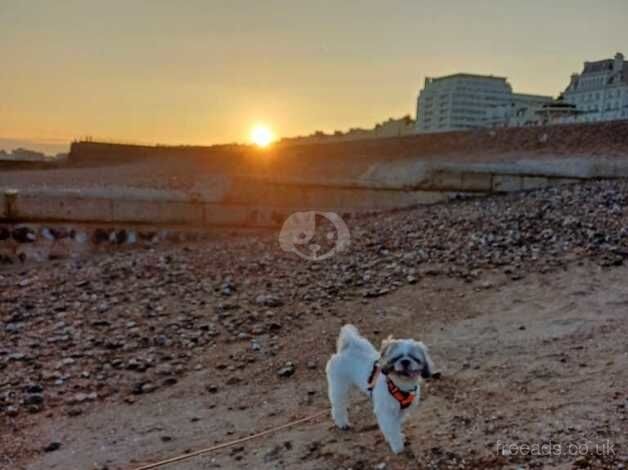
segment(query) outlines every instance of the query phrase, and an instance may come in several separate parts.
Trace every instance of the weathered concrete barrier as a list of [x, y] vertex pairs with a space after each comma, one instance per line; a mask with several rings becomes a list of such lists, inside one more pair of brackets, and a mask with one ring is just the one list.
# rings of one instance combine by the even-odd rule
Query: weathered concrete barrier
[[398, 188], [447, 191], [455, 191], [504, 192], [520, 190], [533, 189], [551, 184], [559, 184], [581, 180], [607, 178], [628, 178], [628, 159], [595, 157], [567, 158], [554, 158], [548, 156], [541, 160], [521, 160], [510, 162], [488, 163], [432, 162], [409, 159], [372, 165], [359, 179], [365, 185], [381, 188]]
[[340, 213], [360, 213], [387, 210], [411, 206], [421, 203], [432, 203], [447, 200], [451, 194], [442, 192], [414, 191], [367, 190], [319, 187], [304, 191], [295, 189], [293, 195], [285, 191], [271, 192], [264, 198], [254, 199], [245, 193], [238, 198], [231, 197], [220, 200], [201, 199], [197, 196], [182, 198], [180, 193], [161, 192], [158, 197], [139, 194], [132, 195], [128, 193], [121, 197], [114, 193], [107, 195], [87, 190], [78, 194], [74, 191], [53, 192], [47, 191], [30, 191], [13, 195], [13, 204], [7, 204], [7, 195], [0, 192], [3, 210], [0, 214], [0, 221], [15, 222], [59, 222], [190, 226], [278, 227], [292, 212], [310, 210], [332, 211]]
[[267, 178], [253, 178], [218, 176], [193, 192], [122, 187], [102, 189], [56, 189], [0, 190], [0, 221], [18, 222], [59, 222], [157, 225], [199, 227], [225, 226], [242, 227], [278, 227], [292, 212], [309, 210], [332, 211], [343, 214], [383, 211], [445, 201], [459, 194], [488, 194], [527, 190], [597, 178], [628, 178], [628, 159], [578, 159], [516, 161], [511, 163], [478, 163], [470, 164], [408, 160], [375, 164], [359, 177], [349, 181], [326, 181]]

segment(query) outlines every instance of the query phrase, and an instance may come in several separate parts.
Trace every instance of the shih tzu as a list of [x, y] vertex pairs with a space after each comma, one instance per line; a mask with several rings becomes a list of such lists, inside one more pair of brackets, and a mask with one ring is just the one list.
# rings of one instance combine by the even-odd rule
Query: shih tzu
[[349, 393], [353, 386], [370, 395], [379, 427], [394, 454], [401, 452], [404, 447], [404, 436], [401, 429], [402, 423], [412, 409], [416, 407], [420, 398], [420, 383], [422, 378], [431, 378], [433, 371], [433, 366], [426, 347], [423, 343], [410, 339], [394, 339], [390, 337], [383, 341], [379, 354], [368, 340], [361, 336], [354, 325], [346, 325], [341, 328], [337, 346], [337, 351], [329, 360], [326, 367], [331, 412], [335, 423], [340, 429], [348, 429], [350, 425], [348, 415]]

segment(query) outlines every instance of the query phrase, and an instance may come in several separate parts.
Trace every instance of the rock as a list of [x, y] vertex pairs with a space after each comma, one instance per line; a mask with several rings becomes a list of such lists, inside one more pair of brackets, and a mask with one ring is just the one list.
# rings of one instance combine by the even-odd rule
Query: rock
[[53, 232], [47, 227], [43, 227], [41, 230], [41, 234], [43, 238], [49, 241], [54, 241], [56, 238]]
[[278, 371], [278, 376], [283, 378], [287, 378], [291, 376], [295, 373], [295, 366], [291, 363], [286, 363], [286, 365], [280, 369]]
[[43, 451], [46, 452], [52, 452], [57, 450], [60, 449], [60, 448], [62, 444], [61, 443], [56, 441], [53, 441], [51, 442], [43, 448]]
[[28, 227], [18, 227], [12, 230], [12, 238], [16, 241], [20, 243], [30, 243], [34, 242], [37, 238], [36, 236], [36, 232], [32, 229]]
[[76, 407], [72, 407], [67, 410], [67, 415], [71, 417], [75, 417], [81, 415], [83, 411], [82, 410], [82, 409]]
[[87, 233], [82, 231], [71, 232], [71, 238], [76, 242], [80, 244], [82, 244], [86, 243], [89, 239], [89, 237]]
[[117, 244], [122, 244], [128, 241], [128, 234], [126, 230], [118, 230], [111, 233], [112, 238], [112, 242], [116, 243]]
[[127, 234], [127, 238], [126, 243], [130, 245], [137, 243], [138, 237], [136, 232], [134, 231], [129, 231]]
[[271, 307], [279, 307], [283, 305], [283, 302], [276, 296], [269, 294], [261, 294], [256, 297], [256, 304]]
[[97, 399], [97, 395], [94, 391], [94, 393], [77, 393], [70, 397], [65, 400], [69, 404], [80, 404], [89, 401], [94, 401]]
[[43, 393], [43, 386], [39, 384], [27, 384], [24, 389], [26, 393], [31, 394], [39, 394]]
[[61, 240], [69, 237], [70, 235], [69, 231], [66, 229], [62, 227], [50, 227], [48, 229], [51, 235], [54, 240]]
[[44, 403], [44, 395], [40, 393], [34, 393], [26, 395], [23, 401], [24, 405], [28, 406], [31, 405], [40, 405]]
[[150, 382], [142, 385], [141, 388], [142, 393], [150, 393], [158, 389], [158, 386], [155, 384]]
[[104, 229], [98, 228], [93, 231], [91, 238], [92, 243], [97, 244], [95, 245], [101, 244], [110, 240], [110, 236], [109, 232]]
[[281, 445], [276, 445], [264, 454], [263, 459], [265, 463], [268, 463], [272, 461], [277, 460], [284, 449]]
[[151, 393], [158, 389], [157, 385], [151, 382], [141, 382], [137, 383], [132, 387], [131, 392], [136, 395], [143, 394]]

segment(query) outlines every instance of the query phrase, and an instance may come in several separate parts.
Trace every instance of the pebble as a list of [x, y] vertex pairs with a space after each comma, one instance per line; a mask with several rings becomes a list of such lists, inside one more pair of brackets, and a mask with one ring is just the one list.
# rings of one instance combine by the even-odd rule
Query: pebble
[[52, 452], [57, 450], [60, 449], [60, 448], [62, 444], [61, 443], [56, 441], [52, 441], [43, 448], [43, 451], [46, 452]]
[[278, 376], [284, 378], [291, 377], [295, 372], [295, 368], [294, 364], [290, 363], [286, 363], [286, 365], [280, 369], [278, 371]]

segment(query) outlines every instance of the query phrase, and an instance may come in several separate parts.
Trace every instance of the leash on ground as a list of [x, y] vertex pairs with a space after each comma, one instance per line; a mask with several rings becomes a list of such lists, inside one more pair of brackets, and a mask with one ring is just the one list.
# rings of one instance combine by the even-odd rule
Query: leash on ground
[[220, 444], [215, 445], [211, 447], [178, 456], [138, 467], [134, 470], [150, 470], [181, 461], [190, 459], [194, 457], [206, 454], [252, 440], [274, 433], [281, 430], [285, 429], [307, 422], [311, 421], [319, 417], [329, 413], [329, 410], [325, 410], [314, 414], [255, 434], [242, 438]]

